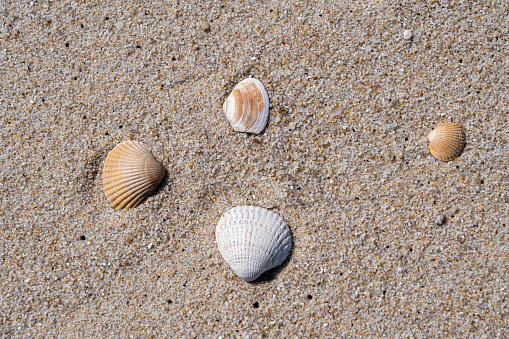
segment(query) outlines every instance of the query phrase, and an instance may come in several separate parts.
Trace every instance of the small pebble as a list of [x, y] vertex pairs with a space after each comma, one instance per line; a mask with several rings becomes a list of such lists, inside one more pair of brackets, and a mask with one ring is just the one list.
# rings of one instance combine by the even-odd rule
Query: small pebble
[[443, 224], [444, 224], [444, 223], [446, 219], [446, 217], [442, 214], [438, 214], [435, 220], [435, 224], [439, 226]]
[[413, 37], [413, 35], [411, 31], [409, 30], [405, 30], [403, 34], [404, 39], [409, 40]]
[[201, 28], [203, 31], [207, 31], [210, 30], [210, 26], [209, 22], [205, 21], [204, 20], [201, 24]]
[[398, 126], [396, 122], [394, 122], [388, 125], [387, 126], [387, 130], [392, 130], [397, 128], [397, 126]]

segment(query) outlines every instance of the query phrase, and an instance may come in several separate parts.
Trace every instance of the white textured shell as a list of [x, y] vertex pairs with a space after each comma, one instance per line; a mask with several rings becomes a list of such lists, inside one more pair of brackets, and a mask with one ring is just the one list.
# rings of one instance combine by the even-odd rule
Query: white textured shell
[[239, 132], [253, 133], [257, 134], [263, 131], [268, 121], [269, 109], [269, 100], [268, 95], [263, 85], [259, 80], [252, 78], [248, 78], [237, 84], [223, 105], [223, 110], [233, 129]]
[[106, 159], [103, 171], [103, 185], [106, 197], [112, 206], [117, 210], [125, 208], [135, 207], [139, 204], [156, 189], [164, 177], [165, 173], [165, 167], [157, 160], [143, 143], [135, 141], [125, 141], [113, 148], [109, 153]]
[[291, 234], [288, 225], [280, 216], [266, 209], [253, 206], [239, 206], [231, 209], [221, 217], [216, 229], [216, 241], [223, 258], [235, 273], [242, 279], [246, 281], [253, 281], [266, 271], [282, 264], [290, 252], [292, 244]]
[[429, 145], [432, 155], [436, 158], [442, 161], [449, 161], [457, 157], [463, 150], [466, 142], [466, 138], [464, 130], [460, 125], [450, 122], [446, 122], [440, 124], [428, 134]]

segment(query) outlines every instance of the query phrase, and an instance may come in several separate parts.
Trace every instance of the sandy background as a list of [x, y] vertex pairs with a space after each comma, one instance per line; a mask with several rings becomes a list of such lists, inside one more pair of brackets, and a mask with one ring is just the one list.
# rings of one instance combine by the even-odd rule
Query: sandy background
[[[505, 1], [181, 1], [91, 2], [36, 1], [1, 1], [0, 6], [0, 218], [0, 338], [85, 337], [281, 338], [285, 337], [500, 338], [509, 336], [508, 302], [509, 156], [508, 132], [509, 90], [509, 7]], [[272, 209], [287, 221], [293, 234], [294, 250], [284, 268], [267, 273], [255, 284], [244, 283], [226, 266], [215, 244], [214, 231], [220, 216], [232, 207], [246, 203]], [[170, 173], [156, 193], [134, 210], [116, 212], [107, 204], [102, 187], [102, 167], [108, 151], [127, 138], [144, 142]], [[270, 123], [262, 135], [245, 135], [232, 131], [220, 108], [235, 84], [247, 77], [256, 77], [266, 86], [271, 102]], [[433, 158], [427, 147], [427, 133], [442, 121], [454, 121], [466, 127], [467, 145], [460, 157], [446, 164]], [[402, 39], [404, 30], [413, 32], [413, 40]]]

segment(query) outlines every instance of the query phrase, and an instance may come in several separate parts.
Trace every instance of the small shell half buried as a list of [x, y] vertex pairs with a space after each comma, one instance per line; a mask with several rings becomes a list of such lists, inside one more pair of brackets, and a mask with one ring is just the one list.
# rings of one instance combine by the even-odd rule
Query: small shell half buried
[[436, 158], [442, 161], [449, 161], [460, 155], [464, 148], [466, 142], [466, 138], [464, 130], [460, 125], [450, 122], [446, 122], [440, 124], [428, 134], [429, 145], [432, 155]]
[[291, 236], [289, 228], [285, 221], [278, 215], [266, 209], [253, 206], [241, 206], [233, 208], [222, 216], [216, 228], [216, 241], [219, 249], [224, 259], [234, 272], [242, 279], [249, 282], [255, 280], [264, 272], [282, 264], [290, 252], [292, 244]]
[[258, 79], [249, 78], [242, 81], [234, 87], [232, 92], [223, 105], [223, 110], [233, 129], [238, 132], [253, 133], [257, 134], [263, 131], [267, 123], [269, 111], [269, 100], [268, 95], [262, 83]]
[[103, 171], [103, 185], [106, 197], [112, 206], [117, 210], [125, 208], [136, 207], [156, 189], [164, 177], [165, 173], [165, 167], [157, 160], [143, 143], [135, 141], [125, 141], [112, 149], [109, 153], [106, 159]]

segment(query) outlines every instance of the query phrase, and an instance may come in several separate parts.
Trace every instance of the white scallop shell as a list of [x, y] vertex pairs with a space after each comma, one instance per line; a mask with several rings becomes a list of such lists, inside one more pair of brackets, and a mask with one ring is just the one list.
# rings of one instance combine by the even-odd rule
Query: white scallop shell
[[266, 209], [253, 206], [239, 206], [231, 209], [221, 217], [216, 229], [216, 241], [223, 258], [235, 273], [242, 279], [246, 281], [253, 281], [264, 272], [282, 264], [290, 252], [292, 244], [291, 234], [288, 225], [280, 216]]
[[137, 206], [156, 189], [164, 177], [165, 173], [165, 167], [157, 160], [143, 143], [135, 141], [125, 141], [112, 149], [109, 153], [106, 159], [103, 171], [103, 185], [106, 197], [116, 210]]
[[259, 80], [252, 78], [248, 78], [237, 84], [223, 105], [223, 110], [233, 129], [239, 132], [255, 133], [257, 134], [263, 131], [268, 121], [269, 107], [269, 100], [268, 95], [263, 85]]

